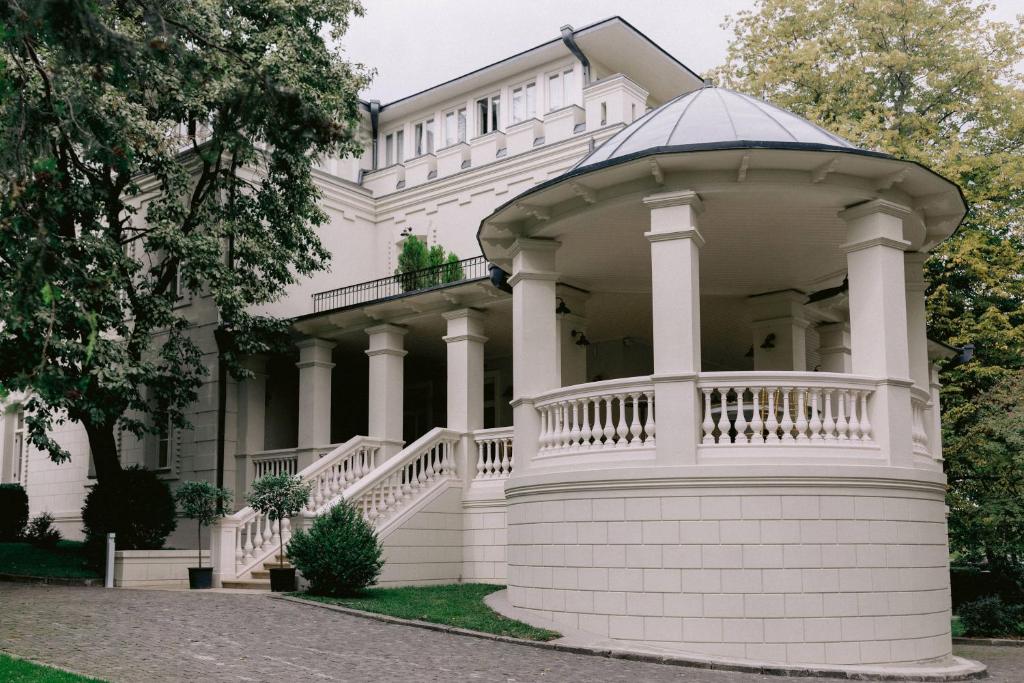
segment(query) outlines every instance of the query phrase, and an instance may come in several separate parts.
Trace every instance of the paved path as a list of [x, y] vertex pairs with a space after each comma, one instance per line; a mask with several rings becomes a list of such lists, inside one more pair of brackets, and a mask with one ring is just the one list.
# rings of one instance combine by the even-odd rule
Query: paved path
[[[680, 681], [687, 683], [782, 683], [779, 677], [709, 671], [561, 653], [378, 622], [272, 599], [264, 595], [124, 590], [24, 585], [0, 582], [0, 650], [116, 682], [201, 680], [222, 681], [467, 681], [643, 682]], [[975, 648], [966, 655], [992, 662], [995, 683], [1018, 681], [1024, 667], [1024, 648]]]

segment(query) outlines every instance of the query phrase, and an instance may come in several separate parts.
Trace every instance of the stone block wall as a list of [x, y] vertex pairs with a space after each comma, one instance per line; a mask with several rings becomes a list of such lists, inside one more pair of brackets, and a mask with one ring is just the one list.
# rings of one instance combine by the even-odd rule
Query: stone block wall
[[654, 644], [693, 653], [780, 662], [848, 665], [908, 663], [945, 657], [951, 654], [949, 581], [944, 500], [940, 489], [865, 484], [858, 486], [779, 488], [751, 486], [633, 490], [568, 491], [564, 494], [512, 495], [508, 507], [509, 602], [545, 618], [609, 638]]
[[465, 506], [463, 526], [463, 581], [471, 582], [505, 584], [507, 576], [506, 560], [507, 552], [506, 512], [504, 503], [496, 503], [485, 506]]
[[385, 563], [377, 585], [383, 587], [403, 585], [418, 585], [456, 583], [461, 579], [463, 563], [462, 538], [463, 534], [462, 493], [460, 486], [451, 486], [400, 523], [395, 529], [382, 537]]

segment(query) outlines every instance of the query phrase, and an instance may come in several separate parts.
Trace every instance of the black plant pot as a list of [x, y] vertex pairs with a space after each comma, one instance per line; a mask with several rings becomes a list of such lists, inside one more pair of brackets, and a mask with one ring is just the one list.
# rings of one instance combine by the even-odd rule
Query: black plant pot
[[269, 569], [271, 589], [272, 592], [292, 592], [296, 590], [296, 569], [292, 567]]
[[210, 589], [212, 586], [212, 581], [213, 569], [209, 567], [188, 567], [189, 577], [189, 583], [190, 589]]

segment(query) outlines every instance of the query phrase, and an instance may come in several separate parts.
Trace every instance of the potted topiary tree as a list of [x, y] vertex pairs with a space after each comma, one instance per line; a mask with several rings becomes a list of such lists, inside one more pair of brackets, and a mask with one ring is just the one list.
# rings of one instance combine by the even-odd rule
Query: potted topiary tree
[[270, 569], [271, 590], [275, 592], [295, 591], [295, 567], [284, 567], [284, 539], [281, 526], [281, 520], [298, 514], [306, 504], [310, 494], [311, 486], [296, 476], [287, 474], [265, 476], [253, 482], [252, 487], [247, 497], [248, 504], [257, 512], [267, 514], [272, 523], [277, 521], [280, 544], [279, 553], [280, 567]]
[[212, 567], [203, 567], [201, 556], [202, 551], [201, 534], [202, 527], [212, 525], [214, 521], [226, 514], [226, 507], [231, 503], [231, 493], [208, 482], [202, 481], [187, 481], [182, 484], [175, 493], [175, 499], [180, 507], [182, 517], [197, 520], [197, 542], [198, 566], [188, 568], [190, 589], [209, 589], [212, 585]]

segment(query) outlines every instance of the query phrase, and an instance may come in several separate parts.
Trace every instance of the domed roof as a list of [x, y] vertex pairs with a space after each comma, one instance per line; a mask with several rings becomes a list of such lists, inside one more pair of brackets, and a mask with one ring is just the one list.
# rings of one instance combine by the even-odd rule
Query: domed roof
[[831, 150], [886, 156], [864, 150], [812, 123], [796, 115], [749, 96], [726, 89], [708, 86], [682, 95], [651, 111], [612, 137], [574, 167], [573, 171], [586, 167], [611, 164], [654, 152], [693, 151], [704, 149], [764, 148]]

